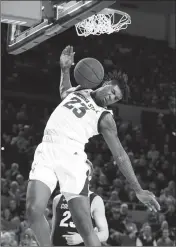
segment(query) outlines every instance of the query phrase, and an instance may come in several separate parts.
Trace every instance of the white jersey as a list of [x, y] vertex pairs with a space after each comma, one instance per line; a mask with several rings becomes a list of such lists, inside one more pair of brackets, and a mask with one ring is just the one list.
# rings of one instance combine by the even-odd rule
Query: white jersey
[[76, 147], [76, 146], [84, 150], [85, 145], [92, 136], [99, 134], [98, 127], [99, 120], [103, 112], [108, 112], [112, 113], [113, 112], [101, 107], [100, 107], [95, 103], [90, 94], [93, 90], [82, 90], [75, 92], [71, 93], [60, 103], [51, 115], [47, 123], [46, 127], [44, 131], [44, 136], [43, 141], [49, 140], [49, 142], [55, 143], [55, 141], [59, 139], [64, 146], [64, 139], [68, 140], [66, 144], [68, 149], [69, 144]]

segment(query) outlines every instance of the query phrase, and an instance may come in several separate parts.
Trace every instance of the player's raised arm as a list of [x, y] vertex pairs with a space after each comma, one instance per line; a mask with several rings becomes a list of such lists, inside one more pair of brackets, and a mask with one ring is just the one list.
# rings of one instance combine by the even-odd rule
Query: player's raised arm
[[61, 99], [64, 99], [67, 95], [66, 91], [72, 87], [70, 79], [70, 69], [72, 65], [74, 62], [74, 56], [73, 47], [71, 46], [67, 46], [62, 52], [60, 59], [61, 74], [60, 85], [60, 91]]
[[126, 178], [135, 192], [136, 192], [136, 195], [140, 201], [146, 205], [150, 210], [154, 210], [155, 211], [160, 210], [160, 206], [156, 200], [154, 195], [150, 192], [142, 189], [136, 177], [129, 158], [127, 154], [123, 148], [118, 137], [116, 125], [112, 115], [110, 113], [106, 113], [108, 114], [104, 115], [100, 122], [100, 130], [113, 155], [114, 159], [116, 162], [120, 170]]

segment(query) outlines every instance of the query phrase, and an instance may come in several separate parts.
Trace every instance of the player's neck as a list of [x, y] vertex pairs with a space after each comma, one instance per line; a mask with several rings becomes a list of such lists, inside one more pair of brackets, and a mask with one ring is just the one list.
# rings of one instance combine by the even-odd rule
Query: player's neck
[[96, 91], [92, 91], [90, 94], [95, 103], [99, 106], [102, 107], [99, 101], [97, 100], [96, 95]]

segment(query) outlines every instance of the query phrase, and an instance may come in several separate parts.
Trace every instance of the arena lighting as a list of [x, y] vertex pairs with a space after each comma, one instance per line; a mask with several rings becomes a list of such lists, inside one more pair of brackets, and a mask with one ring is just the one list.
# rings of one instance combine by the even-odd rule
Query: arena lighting
[[174, 136], [176, 136], [176, 131], [173, 131], [172, 134]]

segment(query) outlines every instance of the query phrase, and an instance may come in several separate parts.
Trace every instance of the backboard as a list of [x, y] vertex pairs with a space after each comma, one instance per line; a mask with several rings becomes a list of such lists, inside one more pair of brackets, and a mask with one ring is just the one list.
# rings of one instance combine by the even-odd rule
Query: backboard
[[90, 16], [95, 14], [108, 7], [112, 5], [116, 1], [82, 1], [77, 0], [75, 1], [61, 1], [57, 0], [51, 1], [1, 1], [1, 22], [8, 23], [8, 30], [7, 47], [8, 53], [16, 55], [26, 51], [46, 40], [54, 36], [63, 32], [74, 25]]

